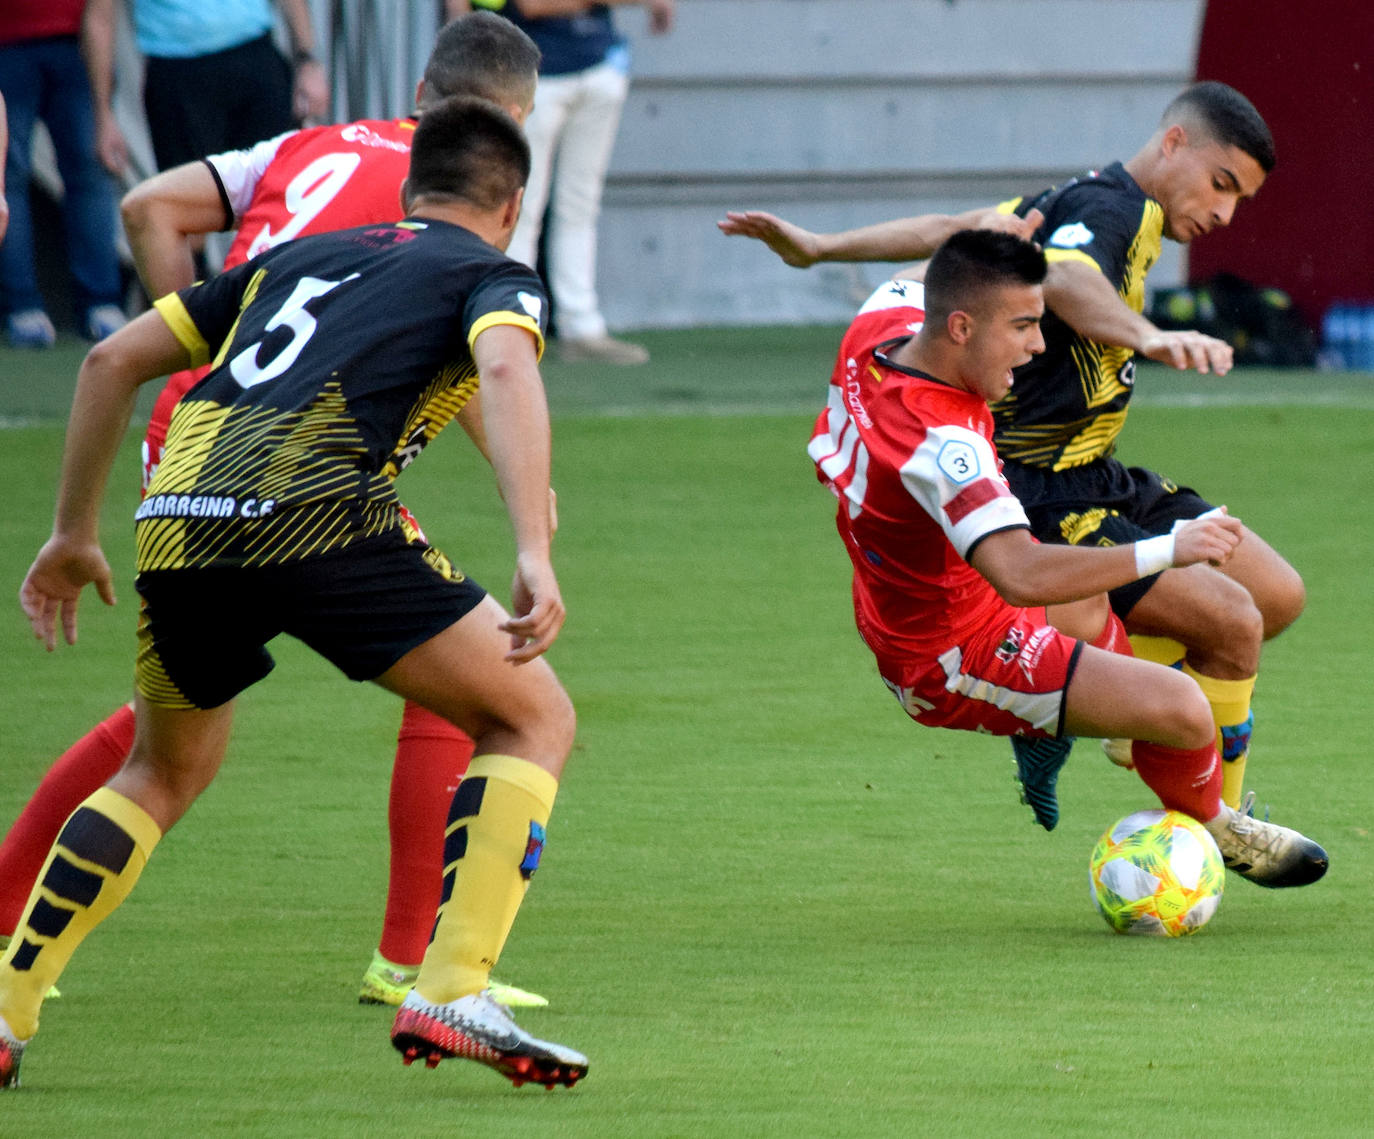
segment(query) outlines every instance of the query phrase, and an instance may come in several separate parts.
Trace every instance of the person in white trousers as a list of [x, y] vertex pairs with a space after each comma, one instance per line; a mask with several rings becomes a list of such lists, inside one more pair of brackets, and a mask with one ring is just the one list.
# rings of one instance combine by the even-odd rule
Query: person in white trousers
[[629, 84], [628, 46], [614, 31], [610, 9], [617, 4], [640, 3], [649, 11], [650, 30], [659, 35], [672, 29], [676, 0], [611, 0], [599, 4], [584, 0], [447, 0], [449, 17], [473, 7], [488, 7], [518, 24], [532, 37], [543, 53], [534, 109], [524, 124], [533, 159], [521, 216], [508, 255], [534, 267], [547, 209], [549, 224], [545, 253], [560, 357], [565, 360], [630, 365], [646, 363], [649, 357], [645, 347], [609, 336], [596, 291], [598, 221], [605, 180]]

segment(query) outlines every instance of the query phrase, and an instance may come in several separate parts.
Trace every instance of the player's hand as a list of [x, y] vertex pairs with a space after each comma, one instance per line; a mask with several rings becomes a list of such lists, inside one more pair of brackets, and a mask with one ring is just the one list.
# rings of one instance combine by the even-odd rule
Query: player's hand
[[511, 634], [511, 650], [503, 658], [517, 664], [528, 662], [548, 650], [561, 629], [565, 618], [565, 611], [552, 565], [546, 560], [520, 555], [512, 588], [512, 607], [517, 614], [501, 624], [500, 629]]
[[1140, 352], [1151, 359], [1181, 370], [1194, 370], [1203, 374], [1225, 375], [1232, 369], [1234, 353], [1232, 347], [1223, 340], [1192, 330], [1167, 331], [1157, 330], [1140, 345]]
[[1002, 212], [994, 208], [989, 208], [977, 216], [971, 228], [1007, 233], [1027, 241], [1033, 241], [1034, 237], [1044, 220], [1043, 213], [1037, 209], [1031, 209], [1024, 218], [1012, 213]]
[[1174, 531], [1175, 543], [1173, 565], [1179, 567], [1204, 562], [1213, 566], [1220, 566], [1229, 559], [1244, 535], [1241, 521], [1226, 513], [1226, 508], [1222, 507], [1205, 515], [1178, 525]]
[[743, 236], [762, 241], [789, 266], [806, 269], [817, 262], [819, 248], [816, 234], [763, 211], [728, 211], [725, 220], [717, 222], [718, 228], [728, 236]]
[[20, 601], [36, 638], [43, 641], [50, 652], [56, 648], [56, 628], [59, 618], [66, 643], [75, 644], [77, 640], [77, 612], [80, 593], [86, 584], [94, 583], [100, 597], [108, 606], [116, 603], [111, 571], [98, 543], [75, 543], [54, 535], [40, 550], [20, 589]]

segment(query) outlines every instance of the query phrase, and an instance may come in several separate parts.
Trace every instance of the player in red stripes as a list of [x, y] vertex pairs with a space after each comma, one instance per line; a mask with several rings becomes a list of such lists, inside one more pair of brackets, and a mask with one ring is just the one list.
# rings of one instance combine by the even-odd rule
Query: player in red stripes
[[[838, 498], [837, 527], [853, 565], [853, 602], [858, 630], [876, 659], [881, 676], [908, 714], [920, 723], [1039, 741], [1080, 735], [1132, 738], [1135, 769], [1166, 807], [1189, 814], [1208, 826], [1231, 869], [1264, 886], [1299, 886], [1320, 879], [1328, 864], [1324, 850], [1297, 832], [1251, 818], [1220, 802], [1222, 776], [1209, 704], [1194, 680], [1178, 671], [1132, 657], [1120, 621], [1106, 604], [1106, 591], [1170, 566], [1225, 563], [1242, 537], [1242, 525], [1223, 511], [1183, 523], [1174, 532], [1107, 549], [1041, 545], [1031, 535], [1027, 516], [1002, 475], [989, 405], [1010, 391], [1013, 372], [1043, 350], [1045, 257], [1037, 247], [1009, 234], [969, 229], [946, 240], [929, 264], [924, 283], [895, 280], [881, 287], [859, 313], [842, 342], [829, 393], [808, 448], [820, 478]], [[1053, 803], [1055, 769], [1037, 788]]]

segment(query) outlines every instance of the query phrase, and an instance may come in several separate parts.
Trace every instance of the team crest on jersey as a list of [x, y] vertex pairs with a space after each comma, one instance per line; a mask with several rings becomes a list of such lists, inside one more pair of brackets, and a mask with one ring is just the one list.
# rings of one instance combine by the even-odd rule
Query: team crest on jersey
[[1024, 641], [1024, 632], [1018, 627], [1014, 626], [1008, 630], [1007, 635], [995, 651], [995, 657], [1003, 663], [1009, 664], [1015, 660], [1020, 652]]
[[1081, 222], [1075, 222], [1061, 226], [1053, 232], [1048, 241], [1049, 245], [1060, 248], [1076, 248], [1090, 244], [1094, 239], [1095, 235], [1091, 229]]
[[528, 315], [537, 322], [541, 320], [542, 302], [540, 297], [521, 290], [517, 292], [517, 300]]

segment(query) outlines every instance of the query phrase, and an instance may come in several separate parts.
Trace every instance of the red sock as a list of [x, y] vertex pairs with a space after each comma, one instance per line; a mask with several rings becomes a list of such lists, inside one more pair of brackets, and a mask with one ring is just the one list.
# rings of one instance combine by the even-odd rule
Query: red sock
[[1128, 634], [1120, 618], [1109, 608], [1107, 621], [1103, 629], [1091, 643], [1095, 647], [1122, 655], [1133, 656]]
[[54, 762], [0, 844], [0, 934], [12, 936], [37, 877], [64, 822], [87, 797], [103, 785], [119, 770], [132, 747], [135, 727], [133, 708], [125, 705], [87, 733]]
[[475, 746], [470, 737], [439, 716], [418, 705], [406, 701], [399, 734], [389, 800], [390, 866], [387, 902], [379, 951], [387, 960], [400, 965], [419, 965], [429, 942], [442, 892], [444, 833], [453, 796], [466, 770]]
[[1144, 781], [1158, 796], [1166, 809], [1180, 811], [1203, 823], [1213, 819], [1220, 812], [1223, 771], [1214, 743], [1199, 749], [1177, 749], [1136, 740], [1131, 748], [1135, 769]]

